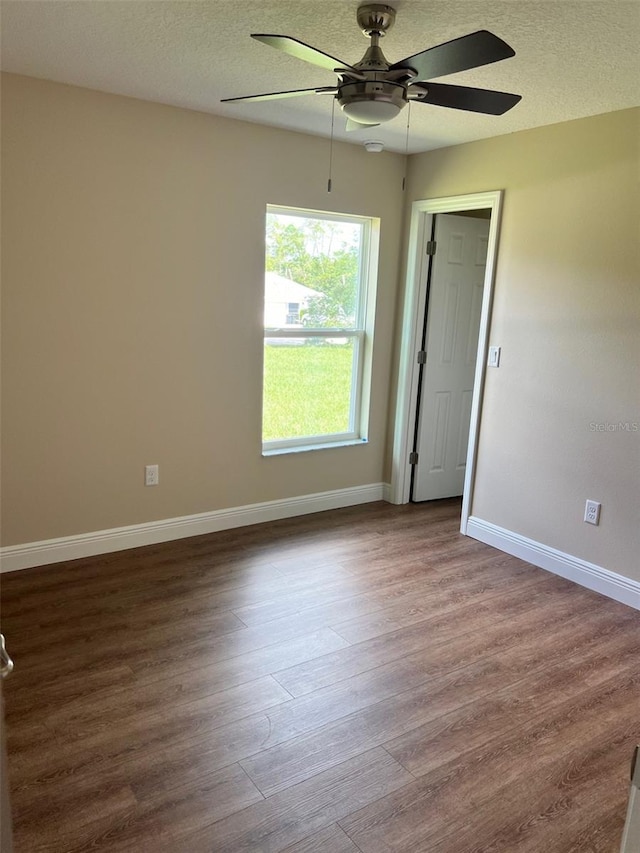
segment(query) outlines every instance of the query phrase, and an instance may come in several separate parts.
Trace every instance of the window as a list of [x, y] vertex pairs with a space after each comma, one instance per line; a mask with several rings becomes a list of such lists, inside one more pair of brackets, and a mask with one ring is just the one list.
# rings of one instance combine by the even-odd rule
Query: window
[[299, 324], [300, 320], [300, 302], [288, 302], [286, 324], [288, 325], [295, 324]]
[[367, 437], [371, 352], [375, 290], [378, 221], [367, 218], [268, 206], [266, 220], [266, 252], [264, 326], [263, 452], [267, 454], [366, 441]]

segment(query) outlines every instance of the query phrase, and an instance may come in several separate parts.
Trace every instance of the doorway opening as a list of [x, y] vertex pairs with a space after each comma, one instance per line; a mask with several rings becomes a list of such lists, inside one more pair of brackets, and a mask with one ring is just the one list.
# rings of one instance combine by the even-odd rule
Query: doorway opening
[[502, 191], [414, 202], [412, 210], [392, 464], [391, 501], [396, 504], [462, 495], [461, 532], [466, 533], [474, 480], [497, 248]]

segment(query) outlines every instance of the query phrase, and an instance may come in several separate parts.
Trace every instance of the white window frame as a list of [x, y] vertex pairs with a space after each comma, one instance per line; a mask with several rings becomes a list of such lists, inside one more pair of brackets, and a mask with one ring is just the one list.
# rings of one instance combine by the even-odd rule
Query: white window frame
[[267, 214], [277, 214], [308, 219], [318, 219], [334, 222], [356, 223], [362, 226], [358, 277], [359, 288], [354, 329], [324, 327], [320, 328], [306, 328], [264, 327], [264, 339], [282, 338], [305, 339], [321, 338], [351, 340], [354, 346], [351, 385], [349, 424], [346, 432], [306, 436], [266, 441], [262, 441], [262, 454], [266, 456], [340, 446], [362, 444], [368, 442], [370, 383], [374, 325], [379, 241], [379, 220], [371, 217], [271, 205], [267, 205]]

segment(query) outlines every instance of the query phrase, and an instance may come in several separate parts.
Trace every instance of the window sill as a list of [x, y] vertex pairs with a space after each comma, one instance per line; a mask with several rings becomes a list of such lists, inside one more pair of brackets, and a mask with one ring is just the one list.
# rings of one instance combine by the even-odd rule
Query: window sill
[[368, 444], [368, 439], [350, 439], [340, 441], [296, 446], [283, 448], [266, 449], [262, 448], [262, 456], [267, 457], [306, 452], [320, 450]]

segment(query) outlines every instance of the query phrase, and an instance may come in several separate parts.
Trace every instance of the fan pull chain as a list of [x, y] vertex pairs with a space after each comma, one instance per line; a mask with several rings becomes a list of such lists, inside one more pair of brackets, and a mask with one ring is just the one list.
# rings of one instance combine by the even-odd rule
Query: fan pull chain
[[329, 153], [329, 169], [327, 189], [328, 194], [332, 191], [332, 172], [333, 152], [334, 130], [335, 106], [335, 96], [332, 99], [331, 124], [330, 146]]
[[331, 193], [331, 176], [333, 169], [333, 125], [335, 120], [336, 110], [336, 99], [331, 97], [331, 138], [329, 142], [329, 179], [327, 182], [327, 192]]
[[406, 129], [405, 152], [404, 174], [402, 182], [402, 191], [405, 192], [407, 173], [408, 156], [409, 142], [410, 118], [411, 110], [411, 103], [409, 100], [407, 108], [407, 122]]

